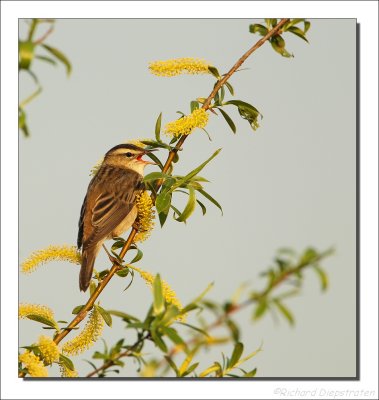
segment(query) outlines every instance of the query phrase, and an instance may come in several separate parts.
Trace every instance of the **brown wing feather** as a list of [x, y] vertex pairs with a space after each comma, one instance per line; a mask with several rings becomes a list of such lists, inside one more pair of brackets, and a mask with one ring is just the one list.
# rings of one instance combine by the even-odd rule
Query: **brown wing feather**
[[99, 171], [89, 190], [87, 197], [87, 203], [83, 219], [83, 249], [91, 247], [108, 237], [111, 233], [127, 216], [131, 211], [135, 204], [135, 196], [141, 182], [142, 178], [139, 174], [131, 170], [122, 170], [107, 166], [107, 167]]

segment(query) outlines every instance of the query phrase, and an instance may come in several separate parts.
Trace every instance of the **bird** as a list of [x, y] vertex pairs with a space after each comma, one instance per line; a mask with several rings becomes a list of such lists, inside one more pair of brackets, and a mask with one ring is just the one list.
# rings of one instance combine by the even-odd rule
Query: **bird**
[[105, 240], [120, 236], [132, 226], [137, 216], [136, 196], [144, 189], [142, 182], [145, 166], [156, 163], [144, 160], [141, 157], [156, 149], [148, 150], [132, 144], [119, 144], [112, 148], [105, 154], [104, 159], [98, 171], [89, 184], [81, 209], [78, 227], [77, 245], [82, 254], [81, 267], [79, 277], [79, 289], [85, 293], [90, 283], [96, 258]]

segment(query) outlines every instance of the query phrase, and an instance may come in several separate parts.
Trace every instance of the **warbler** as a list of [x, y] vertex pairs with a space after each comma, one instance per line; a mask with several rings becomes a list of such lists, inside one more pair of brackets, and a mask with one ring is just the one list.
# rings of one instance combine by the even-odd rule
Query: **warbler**
[[90, 182], [81, 208], [77, 244], [79, 249], [82, 249], [82, 259], [79, 280], [80, 291], [86, 291], [90, 283], [96, 257], [105, 240], [120, 236], [132, 226], [137, 216], [136, 196], [143, 188], [142, 180], [145, 166], [156, 163], [144, 160], [142, 156], [154, 150], [147, 150], [132, 144], [119, 144], [111, 149], [106, 153], [101, 166], [96, 174]]

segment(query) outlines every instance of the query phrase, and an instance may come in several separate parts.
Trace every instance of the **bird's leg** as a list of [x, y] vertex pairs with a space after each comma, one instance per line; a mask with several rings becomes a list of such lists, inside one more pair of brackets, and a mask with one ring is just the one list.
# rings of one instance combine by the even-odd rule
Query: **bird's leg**
[[102, 245], [104, 249], [108, 256], [108, 257], [112, 263], [117, 265], [121, 267], [122, 267], [122, 265], [119, 260], [115, 257], [111, 255], [111, 254], [108, 250], [104, 244]]

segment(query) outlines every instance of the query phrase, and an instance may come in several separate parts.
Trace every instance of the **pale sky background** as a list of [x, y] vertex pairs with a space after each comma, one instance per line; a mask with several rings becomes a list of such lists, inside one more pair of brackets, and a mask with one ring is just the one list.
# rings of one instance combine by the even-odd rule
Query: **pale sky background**
[[[287, 35], [288, 50], [296, 55], [293, 59], [282, 58], [267, 44], [256, 52], [244, 65], [248, 70], [235, 74], [231, 79], [237, 98], [252, 103], [265, 116], [258, 131], [253, 132], [234, 110], [230, 111], [238, 130], [235, 137], [222, 118], [211, 115], [208, 127], [212, 142], [200, 131], [194, 133], [185, 144], [176, 172], [183, 174], [201, 163], [221, 146], [224, 151], [201, 173], [212, 182], [206, 188], [224, 207], [224, 217], [210, 204], [205, 218], [198, 209], [185, 226], [170, 219], [162, 231], [158, 225], [150, 240], [142, 244], [144, 257], [140, 264], [142, 268], [162, 275], [175, 290], [183, 303], [188, 303], [212, 281], [216, 284], [208, 297], [221, 301], [227, 299], [242, 282], [250, 281], [253, 289], [260, 289], [265, 281], [258, 275], [269, 266], [277, 248], [288, 246], [300, 251], [310, 245], [322, 250], [334, 245], [337, 253], [323, 263], [330, 277], [330, 290], [322, 295], [318, 279], [312, 271], [307, 272], [302, 296], [286, 301], [296, 318], [296, 326], [291, 329], [283, 319], [276, 325], [269, 315], [255, 324], [250, 321], [251, 310], [236, 315], [247, 352], [255, 350], [263, 342], [263, 351], [246, 365], [258, 368], [258, 377], [354, 377], [356, 373], [356, 296], [355, 129], [356, 123], [355, 58], [356, 22], [352, 20], [312, 20], [308, 45], [300, 39]], [[80, 207], [90, 179], [89, 170], [108, 149], [128, 139], [152, 137], [156, 118], [162, 110], [164, 124], [177, 117], [176, 110], [188, 112], [190, 100], [210, 94], [214, 82], [210, 76], [185, 76], [168, 79], [148, 74], [148, 61], [187, 56], [205, 58], [224, 72], [260, 37], [248, 33], [249, 24], [260, 21], [244, 19], [194, 20], [77, 20], [57, 20], [55, 31], [47, 42], [63, 51], [73, 64], [73, 74], [68, 80], [63, 70], [37, 61], [33, 68], [45, 90], [27, 109], [31, 139], [20, 138], [20, 262], [33, 251], [54, 244], [75, 244]], [[45, 304], [53, 308], [58, 319], [70, 320], [73, 307], [86, 301], [89, 295], [78, 292], [78, 268], [70, 264], [51, 263], [26, 276], [20, 275], [20, 302]], [[151, 293], [137, 276], [131, 288], [123, 292], [126, 280], [113, 279], [100, 298], [102, 307], [123, 310], [142, 317], [151, 301]], [[21, 321], [19, 334], [21, 347], [35, 341], [43, 330], [37, 322]], [[110, 345], [123, 335], [133, 341], [133, 335], [114, 319], [114, 328], [105, 327], [104, 337]], [[215, 348], [201, 358], [204, 368], [231, 351], [229, 346]], [[90, 359], [94, 350], [103, 346], [100, 342], [87, 353], [73, 359], [80, 373], [88, 373], [91, 369], [82, 359]], [[20, 80], [20, 100], [33, 90], [31, 79], [23, 73]], [[134, 376], [135, 366], [129, 361], [121, 376]], [[20, 20], [20, 33], [25, 32], [25, 22]], [[97, 266], [108, 259], [101, 254]]]

